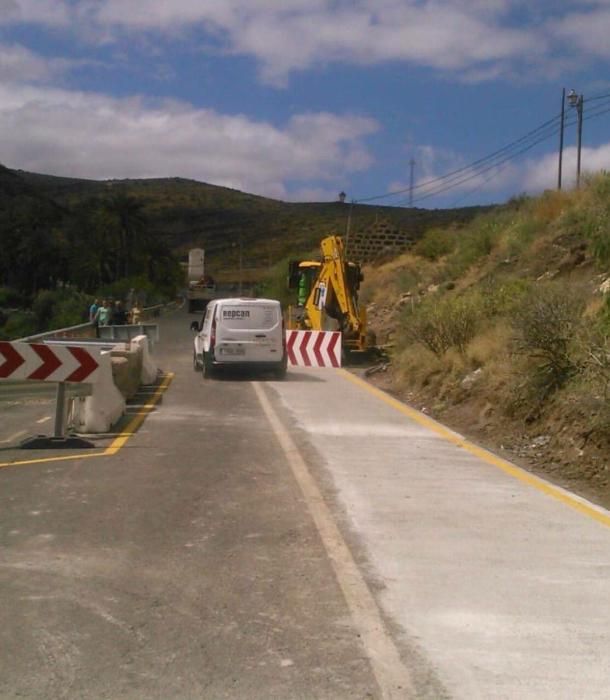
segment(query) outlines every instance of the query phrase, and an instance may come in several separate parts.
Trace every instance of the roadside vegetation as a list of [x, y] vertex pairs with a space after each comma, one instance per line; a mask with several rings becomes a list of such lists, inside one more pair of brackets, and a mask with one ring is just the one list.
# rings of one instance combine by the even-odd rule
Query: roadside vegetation
[[81, 200], [72, 207], [62, 206], [47, 198], [6, 168], [0, 171], [0, 339], [12, 339], [55, 328], [77, 324], [86, 320], [87, 308], [94, 296], [123, 299], [132, 287], [149, 302], [174, 296], [182, 281], [182, 272], [177, 260], [163, 239], [152, 233], [141, 203], [121, 190], [113, 190], [104, 196]]
[[376, 375], [387, 387], [464, 432], [472, 434], [557, 474], [560, 479], [577, 480], [610, 503], [610, 175], [604, 174], [589, 179], [580, 191], [548, 192], [537, 198], [520, 197], [460, 228], [433, 228], [406, 255], [367, 270], [363, 293], [374, 330], [390, 352], [391, 362], [386, 372]]

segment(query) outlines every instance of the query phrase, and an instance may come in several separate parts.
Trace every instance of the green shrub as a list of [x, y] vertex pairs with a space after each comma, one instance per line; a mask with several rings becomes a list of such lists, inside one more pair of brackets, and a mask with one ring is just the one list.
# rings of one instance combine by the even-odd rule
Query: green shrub
[[29, 312], [20, 311], [16, 311], [8, 314], [4, 325], [0, 327], [0, 340], [14, 340], [20, 338], [27, 337], [36, 333], [37, 329], [36, 320], [33, 314]]
[[417, 242], [413, 249], [414, 253], [429, 260], [434, 261], [452, 252], [456, 245], [456, 232], [451, 229], [443, 229], [435, 228], [426, 232], [424, 236]]
[[105, 285], [98, 290], [96, 296], [100, 299], [127, 301], [131, 289], [133, 289], [141, 305], [152, 305], [166, 301], [168, 297], [158, 291], [150, 280], [145, 276], [124, 278], [111, 284]]
[[562, 386], [580, 370], [578, 356], [574, 341], [582, 327], [582, 313], [585, 306], [584, 297], [573, 288], [553, 284], [537, 287], [524, 297], [521, 305], [514, 315], [513, 323], [517, 334], [513, 350], [529, 359], [530, 370], [527, 384], [541, 402]]
[[590, 189], [593, 196], [607, 205], [610, 201], [610, 174], [606, 171], [601, 171], [601, 172], [587, 180], [587, 184]]
[[495, 317], [510, 317], [521, 307], [524, 298], [530, 293], [532, 284], [529, 280], [518, 278], [510, 278], [499, 280], [493, 277], [487, 277], [481, 284], [481, 302], [484, 316], [492, 318]]
[[0, 287], [0, 308], [16, 308], [24, 305], [24, 300], [22, 295], [16, 290], [9, 287]]
[[591, 244], [590, 246], [592, 254], [598, 263], [605, 266], [610, 264], [610, 231], [608, 227], [610, 223], [608, 216], [606, 216], [603, 221], [590, 235]]
[[39, 292], [34, 300], [32, 307], [37, 331], [42, 332], [80, 324], [87, 320], [88, 297], [74, 288], [67, 287], [53, 290], [43, 290]]
[[451, 348], [455, 348], [464, 355], [467, 346], [477, 332], [480, 316], [480, 309], [473, 298], [463, 297], [450, 299], [431, 299], [427, 300], [414, 309], [406, 312], [403, 318], [402, 333], [408, 343], [419, 343], [439, 357], [443, 355]]
[[542, 228], [539, 222], [530, 217], [524, 217], [513, 225], [507, 237], [508, 254], [512, 256], [521, 254], [537, 236], [541, 232]]
[[561, 219], [562, 228], [568, 232], [580, 234], [589, 241], [589, 250], [599, 265], [606, 266], [610, 263], [610, 201], [597, 204], [590, 204], [586, 207], [570, 209]]
[[449, 257], [447, 263], [447, 274], [454, 279], [462, 275], [474, 264], [491, 253], [498, 238], [503, 229], [504, 218], [498, 214], [486, 216], [474, 221], [470, 226], [456, 233], [456, 248]]

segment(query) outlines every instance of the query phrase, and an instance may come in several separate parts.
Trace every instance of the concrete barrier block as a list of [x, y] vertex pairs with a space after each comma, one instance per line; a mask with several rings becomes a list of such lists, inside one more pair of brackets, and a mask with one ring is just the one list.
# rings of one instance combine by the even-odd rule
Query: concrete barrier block
[[103, 352], [100, 363], [102, 375], [99, 381], [93, 385], [93, 395], [83, 398], [74, 399], [72, 414], [72, 425], [77, 431], [87, 433], [104, 433], [109, 431], [112, 427], [122, 416], [125, 411], [126, 405], [125, 399], [114, 383], [111, 356], [109, 352]]
[[149, 350], [149, 339], [145, 334], [132, 339], [132, 346], [140, 347], [142, 354], [142, 359], [140, 381], [143, 384], [152, 384], [156, 381], [158, 373], [158, 368]]
[[142, 367], [142, 351], [140, 347], [136, 346], [125, 350], [112, 349], [111, 353], [112, 357], [112, 369], [115, 385], [126, 399], [133, 397], [137, 392], [140, 382]]

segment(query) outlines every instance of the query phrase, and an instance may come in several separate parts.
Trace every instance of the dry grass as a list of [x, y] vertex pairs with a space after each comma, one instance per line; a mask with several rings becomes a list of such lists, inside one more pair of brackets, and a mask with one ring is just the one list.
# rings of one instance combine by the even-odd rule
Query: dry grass
[[558, 219], [569, 207], [573, 206], [574, 200], [578, 197], [578, 193], [563, 190], [561, 191], [547, 191], [540, 197], [532, 201], [531, 213], [530, 216], [536, 223], [547, 226]]
[[509, 355], [509, 349], [514, 335], [514, 331], [509, 322], [505, 319], [500, 319], [497, 323], [486, 328], [475, 337], [470, 343], [467, 349], [466, 355], [472, 367], [481, 367], [490, 368], [492, 371], [496, 369], [498, 365], [506, 365]]
[[380, 267], [366, 266], [364, 270], [364, 282], [361, 289], [361, 298], [364, 303], [374, 303], [383, 305], [398, 298], [407, 291], [417, 295], [418, 289], [423, 285], [427, 286], [427, 280], [433, 277], [433, 270], [439, 265], [421, 259], [412, 254], [407, 253]]

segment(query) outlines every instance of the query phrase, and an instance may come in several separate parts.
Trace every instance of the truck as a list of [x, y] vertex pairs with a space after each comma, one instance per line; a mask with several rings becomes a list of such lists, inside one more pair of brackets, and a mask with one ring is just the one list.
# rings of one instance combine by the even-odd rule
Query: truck
[[205, 251], [201, 248], [194, 248], [189, 251], [187, 273], [187, 291], [186, 295], [188, 308], [189, 313], [199, 312], [205, 309], [207, 305], [216, 295], [216, 286], [213, 279], [208, 275], [205, 274]]
[[342, 347], [345, 357], [357, 353], [369, 355], [375, 352], [375, 336], [367, 327], [366, 309], [359, 305], [358, 293], [363, 277], [360, 264], [346, 260], [343, 238], [332, 234], [321, 241], [321, 260], [294, 260], [289, 263], [288, 287], [296, 293], [296, 304], [288, 305], [287, 316], [287, 328], [299, 330], [339, 330], [342, 335]]

